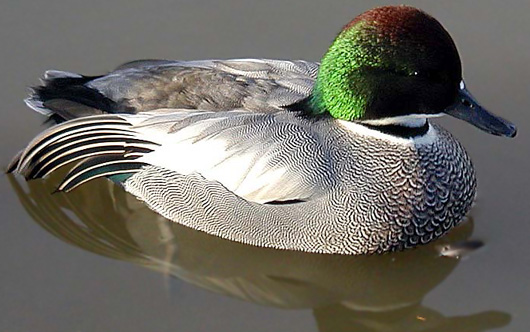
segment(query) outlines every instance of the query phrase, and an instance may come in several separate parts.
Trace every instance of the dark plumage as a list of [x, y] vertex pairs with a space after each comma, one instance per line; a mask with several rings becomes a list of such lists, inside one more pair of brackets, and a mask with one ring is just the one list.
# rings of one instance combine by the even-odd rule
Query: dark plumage
[[299, 61], [257, 60], [244, 61], [236, 60], [211, 60], [186, 62], [158, 60], [146, 60], [124, 64], [108, 75], [88, 77], [66, 72], [50, 71], [46, 74], [42, 85], [33, 89], [33, 93], [26, 101], [29, 106], [42, 113], [52, 112], [56, 116], [65, 120], [82, 116], [106, 113], [124, 113], [133, 114], [165, 108], [191, 109], [210, 111], [225, 111], [235, 109], [244, 109], [259, 112], [274, 112], [307, 96], [311, 91], [318, 68], [318, 63]]

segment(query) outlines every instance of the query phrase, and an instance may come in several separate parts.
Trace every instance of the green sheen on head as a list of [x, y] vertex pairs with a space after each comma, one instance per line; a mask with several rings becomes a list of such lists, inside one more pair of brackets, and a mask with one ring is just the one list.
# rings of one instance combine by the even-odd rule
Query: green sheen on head
[[362, 120], [375, 119], [413, 114], [430, 114], [439, 113], [455, 101], [461, 79], [461, 64], [456, 47], [449, 34], [437, 20], [418, 9], [405, 6], [390, 6], [373, 9], [360, 15], [344, 27], [322, 59], [320, 68], [311, 99], [311, 107], [314, 114], [329, 112], [333, 117], [346, 120]]

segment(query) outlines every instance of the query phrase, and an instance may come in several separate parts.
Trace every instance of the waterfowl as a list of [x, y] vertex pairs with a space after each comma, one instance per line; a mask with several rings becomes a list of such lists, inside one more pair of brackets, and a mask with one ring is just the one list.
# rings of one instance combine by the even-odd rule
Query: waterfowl
[[32, 109], [63, 122], [38, 135], [14, 160], [9, 168], [31, 179], [45, 177], [60, 167], [77, 161], [57, 190], [68, 191], [95, 178], [108, 177], [166, 218], [198, 230], [232, 240], [258, 246], [323, 253], [356, 254], [380, 253], [414, 247], [439, 238], [462, 220], [470, 208], [476, 194], [476, 179], [472, 163], [461, 144], [445, 129], [428, 121], [430, 117], [448, 114], [466, 121], [491, 134], [510, 137], [516, 136], [516, 126], [480, 107], [464, 85], [459, 54], [449, 34], [437, 20], [418, 9], [405, 6], [389, 6], [372, 9], [358, 16], [342, 29], [319, 64], [312, 62], [256, 59], [188, 61], [146, 60], [129, 63], [104, 76], [90, 77], [59, 71], [47, 71], [42, 86], [36, 88], [26, 102]]

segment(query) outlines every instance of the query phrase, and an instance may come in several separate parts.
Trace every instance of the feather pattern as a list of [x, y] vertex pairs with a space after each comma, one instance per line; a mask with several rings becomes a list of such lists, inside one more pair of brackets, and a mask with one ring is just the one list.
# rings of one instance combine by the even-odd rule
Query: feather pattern
[[[462, 220], [470, 207], [475, 195], [475, 176], [468, 157], [454, 138], [440, 127], [433, 127], [437, 138], [429, 143], [416, 145], [382, 139], [364, 140], [362, 135], [350, 132], [325, 120], [314, 125], [316, 131], [326, 131], [330, 141], [320, 141], [329, 153], [327, 163], [335, 180], [310, 198], [298, 203], [277, 205], [259, 204], [245, 199], [217, 181], [210, 180], [198, 172], [186, 174], [158, 166], [146, 166], [124, 182], [125, 189], [147, 203], [153, 210], [170, 219], [199, 230], [228, 239], [258, 246], [326, 253], [359, 254], [382, 252], [403, 249], [427, 243], [443, 235]], [[328, 146], [332, 141], [343, 144]], [[447, 158], [447, 149], [451, 150], [451, 157]], [[303, 152], [313, 156], [313, 150]]]
[[[360, 254], [397, 250], [428, 242], [443, 235], [463, 218], [471, 206], [475, 193], [475, 177], [469, 158], [459, 143], [443, 128], [431, 124], [428, 134], [420, 139], [399, 139], [359, 125], [348, 124], [330, 117], [306, 118], [294, 112], [257, 113], [244, 110], [216, 111], [167, 110], [129, 115], [107, 115], [69, 121], [52, 128], [35, 139], [21, 156], [17, 171], [28, 176], [38, 177], [47, 174], [51, 168], [82, 158], [66, 177], [59, 189], [68, 191], [94, 178], [105, 176], [117, 178], [125, 189], [147, 203], [151, 208], [167, 218], [224, 238], [260, 246], [316, 252]], [[73, 149], [62, 149], [61, 144], [78, 144], [92, 147], [79, 154]], [[79, 134], [81, 127], [89, 131], [86, 135]], [[286, 204], [263, 204], [280, 201]]]
[[393, 251], [426, 243], [441, 236], [463, 219], [474, 199], [476, 182], [473, 167], [463, 147], [444, 128], [426, 123], [427, 133], [417, 138], [400, 138], [362, 125], [337, 120], [327, 116], [311, 117], [298, 110], [286, 111], [283, 106], [300, 102], [310, 94], [318, 68], [318, 63], [299, 61], [256, 60], [210, 60], [189, 62], [146, 60], [123, 65], [109, 75], [93, 78], [58, 71], [48, 72], [43, 86], [35, 90], [27, 103], [42, 113], [56, 115], [64, 120], [74, 118], [49, 129], [35, 138], [21, 154], [17, 155], [9, 167], [30, 178], [44, 177], [58, 168], [77, 161], [58, 189], [68, 191], [98, 177], [110, 177], [163, 216], [196, 229], [225, 238], [254, 245], [326, 253], [360, 254]]

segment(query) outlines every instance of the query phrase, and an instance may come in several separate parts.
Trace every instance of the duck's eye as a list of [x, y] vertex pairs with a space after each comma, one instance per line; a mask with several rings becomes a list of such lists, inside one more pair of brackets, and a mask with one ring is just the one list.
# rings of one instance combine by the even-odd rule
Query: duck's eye
[[446, 75], [443, 73], [438, 71], [430, 70], [426, 70], [428, 71], [424, 71], [414, 72], [417, 73], [413, 76], [418, 76], [422, 77], [431, 82], [438, 83], [442, 83], [446, 81]]

